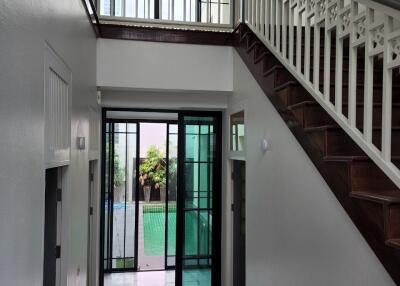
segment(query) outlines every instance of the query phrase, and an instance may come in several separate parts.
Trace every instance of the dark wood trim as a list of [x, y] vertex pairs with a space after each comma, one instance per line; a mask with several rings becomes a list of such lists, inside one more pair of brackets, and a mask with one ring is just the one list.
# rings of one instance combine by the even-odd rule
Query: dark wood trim
[[[93, 3], [93, 0], [86, 0], [82, 0], [83, 5], [85, 9], [86, 13], [90, 23], [91, 23], [93, 30], [96, 35], [96, 37], [101, 37], [101, 29], [96, 7], [97, 7], [95, 3]], [[87, 1], [89, 2], [90, 7], [93, 12], [93, 15], [90, 14], [88, 5]], [[94, 22], [93, 20], [94, 17]]]
[[182, 30], [166, 28], [150, 27], [142, 27], [113, 24], [100, 24], [102, 38], [114, 39], [133, 40], [141, 41], [164, 42], [171, 43], [190, 44], [213, 45], [230, 46], [232, 45], [231, 38], [232, 32], [226, 32], [201, 31], [193, 30]]

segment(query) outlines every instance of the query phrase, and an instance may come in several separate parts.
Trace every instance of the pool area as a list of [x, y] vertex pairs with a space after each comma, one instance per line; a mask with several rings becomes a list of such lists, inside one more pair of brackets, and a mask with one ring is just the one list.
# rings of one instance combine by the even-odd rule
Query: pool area
[[[146, 256], [161, 256], [165, 254], [165, 239], [166, 217], [166, 210], [165, 205], [159, 204], [148, 204], [143, 206], [143, 217], [144, 239], [144, 252]], [[168, 219], [168, 233], [167, 235], [168, 239], [168, 255], [175, 255], [176, 241], [176, 205], [169, 206]]]
[[[166, 217], [166, 209], [164, 204], [147, 204], [143, 206], [144, 249], [145, 256], [160, 256], [165, 255], [165, 239]], [[185, 216], [186, 223], [185, 242], [185, 254], [190, 255], [203, 254], [207, 254], [210, 250], [211, 241], [204, 239], [209, 237], [209, 229], [207, 221], [207, 216], [198, 212], [187, 212]], [[170, 204], [168, 212], [168, 227], [167, 240], [168, 255], [175, 255], [176, 241], [176, 204]], [[198, 244], [199, 237], [202, 243]]]

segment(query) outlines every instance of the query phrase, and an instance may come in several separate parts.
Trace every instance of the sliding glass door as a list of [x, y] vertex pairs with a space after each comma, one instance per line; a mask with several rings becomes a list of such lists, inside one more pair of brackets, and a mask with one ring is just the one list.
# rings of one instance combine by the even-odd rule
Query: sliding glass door
[[178, 286], [195, 285], [206, 286], [211, 285], [215, 286], [220, 285], [220, 219], [221, 177], [221, 119], [218, 113], [193, 113], [180, 114], [179, 121], [180, 146], [179, 167], [179, 192], [177, 245], [177, 270], [176, 281]]
[[137, 185], [136, 181], [137, 173], [137, 129], [138, 127], [136, 123], [128, 123], [106, 122], [105, 170], [104, 211], [104, 271], [136, 269], [137, 263], [135, 242], [137, 239], [137, 214], [136, 193]]
[[183, 285], [220, 286], [221, 164], [221, 112], [192, 112], [180, 111], [173, 114], [163, 114], [162, 119], [149, 119], [138, 112], [133, 114], [144, 118], [121, 118], [130, 115], [126, 112], [104, 110], [103, 132], [102, 238], [102, 273], [130, 271], [176, 269], [176, 285]]

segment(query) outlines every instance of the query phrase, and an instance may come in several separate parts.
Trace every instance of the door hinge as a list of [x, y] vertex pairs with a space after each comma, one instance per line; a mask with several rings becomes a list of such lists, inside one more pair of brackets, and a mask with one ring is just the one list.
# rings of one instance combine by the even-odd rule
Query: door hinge
[[235, 174], [233, 171], [231, 174], [231, 179], [234, 180]]
[[92, 173], [90, 173], [89, 177], [90, 175], [90, 181], [93, 182], [94, 180], [94, 174]]
[[231, 210], [233, 213], [234, 209], [234, 204], [231, 204]]
[[90, 207], [89, 210], [89, 214], [92, 215], [93, 215], [93, 207]]
[[58, 244], [55, 248], [56, 255], [56, 259], [60, 258], [61, 256], [61, 246], [59, 245]]
[[62, 190], [63, 189], [59, 188], [57, 190], [57, 201], [60, 202], [62, 201]]

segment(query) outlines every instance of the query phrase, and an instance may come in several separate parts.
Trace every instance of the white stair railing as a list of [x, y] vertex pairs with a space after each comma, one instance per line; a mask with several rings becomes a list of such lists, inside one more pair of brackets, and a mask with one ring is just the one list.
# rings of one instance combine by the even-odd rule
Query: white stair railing
[[[250, 28], [291, 73], [377, 165], [400, 187], [400, 171], [393, 162], [391, 154], [392, 146], [392, 104], [393, 82], [392, 77], [394, 69], [400, 69], [400, 11], [369, 0], [245, 0], [245, 20]], [[382, 93], [381, 147], [377, 148], [373, 143], [373, 100], [374, 95]], [[358, 68], [361, 59], [364, 64], [363, 88], [364, 92], [363, 105], [363, 126], [356, 126], [357, 99], [355, 94], [361, 85], [357, 86]], [[343, 54], [348, 55], [348, 109], [345, 116], [342, 109], [344, 96], [342, 92], [344, 65]], [[384, 63], [381, 68], [383, 79], [375, 79], [382, 83], [378, 86], [373, 82], [377, 59]], [[331, 57], [335, 57], [335, 67], [331, 66]], [[333, 85], [335, 93], [330, 95]], [[323, 47], [323, 54], [319, 47]], [[335, 80], [331, 79], [334, 74]], [[323, 69], [323, 74], [319, 72]], [[399, 89], [395, 92], [400, 93]]]

